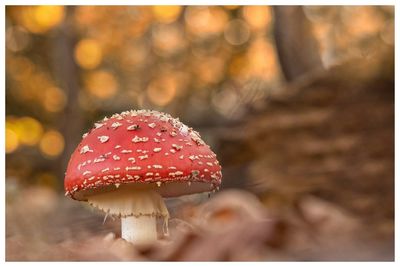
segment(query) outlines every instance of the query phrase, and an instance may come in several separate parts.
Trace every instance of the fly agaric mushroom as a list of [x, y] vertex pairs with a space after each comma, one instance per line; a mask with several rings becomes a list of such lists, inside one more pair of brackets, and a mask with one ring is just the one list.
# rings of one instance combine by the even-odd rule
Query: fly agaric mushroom
[[71, 156], [67, 169], [64, 183], [66, 194], [76, 200], [89, 202], [93, 206], [107, 213], [121, 218], [121, 238], [135, 244], [149, 244], [157, 239], [156, 217], [163, 218], [164, 233], [168, 233], [168, 223], [169, 214], [162, 197], [175, 197], [183, 195], [217, 190], [221, 182], [221, 166], [209, 146], [204, 143], [198, 133], [170, 115], [156, 111], [142, 110], [135, 111], [131, 110], [114, 115], [95, 124], [94, 128], [87, 133], [83, 135], [83, 139]]

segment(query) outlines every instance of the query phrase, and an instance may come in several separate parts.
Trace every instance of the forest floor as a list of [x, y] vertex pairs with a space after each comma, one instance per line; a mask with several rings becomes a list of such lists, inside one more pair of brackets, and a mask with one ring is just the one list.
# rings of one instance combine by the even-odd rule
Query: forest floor
[[120, 228], [119, 219], [108, 218], [103, 224], [104, 214], [94, 210], [86, 203], [75, 201], [55, 193], [49, 189], [41, 187], [30, 187], [8, 198], [6, 210], [6, 261], [122, 261], [126, 260], [153, 261], [285, 261], [312, 260], [379, 260], [388, 261], [393, 260], [393, 225], [387, 225], [387, 229], [381, 229], [379, 236], [368, 230], [368, 225], [364, 225], [360, 220], [333, 204], [315, 197], [305, 198], [300, 204], [301, 213], [271, 214], [255, 195], [241, 190], [222, 190], [208, 199], [201, 196], [166, 202], [172, 215], [169, 222], [170, 232], [169, 237], [162, 237], [154, 245], [144, 248], [137, 248], [119, 238]]

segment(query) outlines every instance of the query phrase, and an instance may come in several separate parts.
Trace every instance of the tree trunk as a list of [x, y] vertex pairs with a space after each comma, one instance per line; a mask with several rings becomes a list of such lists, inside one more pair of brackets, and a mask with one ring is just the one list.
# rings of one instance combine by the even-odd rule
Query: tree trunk
[[274, 36], [278, 55], [282, 71], [287, 81], [292, 81], [306, 73], [314, 70], [323, 68], [322, 62], [318, 50], [318, 43], [313, 35], [311, 25], [307, 19], [301, 6], [274, 6], [273, 10], [275, 19], [274, 28]]
[[58, 172], [57, 176], [61, 179], [61, 184], [63, 184], [64, 175], [70, 156], [74, 150], [81, 138], [84, 122], [81, 110], [79, 106], [78, 98], [79, 90], [79, 70], [74, 60], [74, 49], [76, 42], [76, 34], [75, 29], [72, 23], [73, 20], [68, 18], [73, 17], [74, 7], [66, 7], [67, 11], [67, 16], [63, 23], [62, 23], [52, 39], [52, 46], [54, 75], [58, 83], [66, 94], [68, 102], [64, 111], [64, 114], [59, 117], [59, 128], [65, 139], [65, 148], [62, 155], [57, 163], [55, 167]]

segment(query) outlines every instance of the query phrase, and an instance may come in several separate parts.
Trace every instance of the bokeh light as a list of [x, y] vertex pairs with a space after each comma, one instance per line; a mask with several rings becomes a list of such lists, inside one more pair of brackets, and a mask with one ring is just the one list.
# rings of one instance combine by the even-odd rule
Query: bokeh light
[[37, 22], [41, 27], [50, 29], [56, 26], [64, 19], [65, 15], [65, 10], [63, 6], [53, 6], [47, 5], [45, 6], [39, 6], [35, 8], [35, 17]]
[[[132, 21], [130, 25], [128, 25], [127, 34], [133, 38], [143, 36], [144, 33], [148, 30], [151, 25], [153, 17], [153, 14], [151, 8], [147, 7], [140, 6], [136, 6], [134, 7], [130, 7], [131, 17]], [[108, 36], [105, 37], [108, 38]]]
[[250, 37], [250, 33], [249, 28], [245, 22], [243, 20], [239, 19], [234, 19], [236, 20], [231, 20], [227, 26], [224, 33], [225, 38], [228, 43], [234, 45], [241, 45], [248, 41]]
[[154, 48], [156, 53], [162, 56], [166, 56], [171, 54], [177, 52], [185, 47], [185, 40], [181, 26], [178, 24], [173, 24], [165, 25], [161, 24], [163, 25], [158, 25], [153, 28], [152, 35], [152, 39]]
[[211, 35], [215, 35], [221, 33], [224, 29], [228, 21], [229, 17], [225, 10], [220, 7], [198, 7], [190, 6], [186, 8], [185, 14], [185, 18], [187, 29], [192, 35], [202, 38]]
[[79, 41], [75, 49], [75, 54], [74, 52], [75, 59], [78, 65], [85, 69], [92, 69], [96, 67], [101, 63], [102, 59], [102, 51], [100, 45], [96, 40], [92, 39], [84, 39], [80, 41]]
[[77, 6], [75, 10], [74, 18], [78, 27], [90, 26], [90, 25], [99, 22], [97, 21], [101, 19], [101, 12], [99, 12], [99, 7], [93, 6]]
[[146, 60], [151, 54], [151, 48], [149, 43], [145, 40], [140, 40], [135, 42], [132, 42], [128, 45], [124, 45], [121, 50], [121, 54], [118, 58], [123, 68], [128, 71], [132, 71], [141, 69], [145, 66]]
[[147, 96], [151, 103], [152, 103], [157, 106], [161, 106], [161, 107], [166, 105], [175, 97], [177, 90], [177, 79], [174, 78], [174, 76], [162, 75], [161, 77], [152, 81], [147, 88], [146, 93], [147, 91]]
[[65, 94], [64, 91], [59, 88], [55, 87], [49, 87], [44, 90], [44, 97], [43, 102], [45, 109], [51, 112], [59, 112], [63, 110], [67, 102], [67, 99]]
[[278, 64], [278, 60], [276, 56], [276, 52], [273, 44], [269, 41], [263, 38], [259, 38], [252, 43], [247, 53], [248, 59], [248, 76], [252, 78], [260, 78], [264, 79], [269, 80], [276, 78], [279, 70]]
[[8, 68], [7, 70], [14, 79], [18, 81], [24, 81], [31, 77], [31, 76], [34, 72], [36, 68], [36, 67], [31, 60], [26, 57], [22, 56], [16, 56], [8, 58], [7, 59], [7, 63]]
[[270, 9], [270, 7], [264, 6], [244, 6], [243, 9], [243, 16], [246, 21], [250, 26], [252, 29], [256, 30], [260, 30], [264, 29], [270, 24], [272, 17]]
[[118, 83], [114, 75], [107, 71], [103, 70], [92, 72], [88, 74], [85, 80], [86, 89], [87, 89], [89, 93], [96, 97], [100, 99], [106, 99], [114, 96], [118, 89]]
[[199, 81], [205, 84], [210, 84], [219, 82], [224, 76], [224, 71], [225, 67], [224, 64], [224, 60], [222, 57], [216, 56], [212, 56], [210, 57], [205, 57], [200, 60], [196, 62], [196, 73], [197, 71]]
[[22, 144], [32, 146], [37, 144], [42, 136], [43, 132], [43, 128], [39, 121], [33, 118], [29, 117], [22, 117], [17, 121], [18, 127], [18, 136]]
[[44, 33], [57, 26], [62, 22], [65, 17], [65, 7], [61, 6], [55, 6], [47, 5], [45, 6], [35, 6], [23, 7], [20, 14], [18, 18], [23, 26], [31, 32], [39, 34]]
[[35, 146], [40, 140], [43, 134], [43, 127], [40, 122], [33, 118], [27, 116], [18, 118], [13, 116], [6, 116], [6, 153], [11, 153], [15, 151], [18, 147], [22, 145], [29, 146]]
[[40, 141], [39, 147], [41, 152], [45, 157], [52, 158], [59, 156], [62, 152], [64, 148], [64, 139], [63, 137], [58, 131], [54, 130], [48, 130], [43, 136]]
[[179, 16], [182, 10], [182, 6], [170, 6], [165, 5], [161, 6], [153, 6], [152, 8], [155, 19], [160, 22], [165, 23], [170, 23], [176, 20]]
[[6, 142], [6, 147], [5, 145], [6, 151], [6, 153], [11, 153], [15, 151], [18, 147], [19, 146], [19, 142], [17, 133], [13, 130], [9, 128], [6, 128], [5, 136]]

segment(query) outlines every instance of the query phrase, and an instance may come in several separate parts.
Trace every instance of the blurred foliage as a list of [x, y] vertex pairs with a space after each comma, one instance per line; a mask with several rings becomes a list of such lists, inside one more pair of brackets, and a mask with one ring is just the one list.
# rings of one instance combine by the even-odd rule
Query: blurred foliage
[[[265, 6], [109, 6], [7, 6], [6, 11], [6, 167], [8, 185], [22, 183], [47, 185], [60, 189], [62, 184], [65, 162], [69, 158], [67, 146], [74, 147], [78, 144], [65, 133], [65, 127], [78, 126], [77, 132], [83, 133], [94, 121], [112, 113], [130, 109], [157, 109], [182, 117], [183, 121], [202, 127], [201, 123], [218, 116], [220, 125], [243, 116], [245, 106], [254, 104], [283, 82], [272, 34], [273, 20], [272, 8]], [[359, 6], [347, 7], [322, 7], [310, 6], [304, 8], [306, 16], [312, 23], [312, 29], [320, 45], [320, 53], [325, 67], [350, 57], [364, 56], [370, 54], [368, 43], [378, 38], [389, 44], [394, 44], [394, 7]], [[67, 44], [58, 41], [61, 35], [69, 39], [72, 45], [72, 53], [66, 57], [71, 57], [75, 63], [76, 72], [66, 67], [66, 63], [59, 60], [60, 47]], [[81, 115], [77, 118], [61, 119], [76, 102]], [[70, 79], [75, 79], [79, 87], [70, 86]], [[83, 119], [83, 128], [77, 123]], [[71, 94], [70, 90], [77, 90], [77, 94]]]

